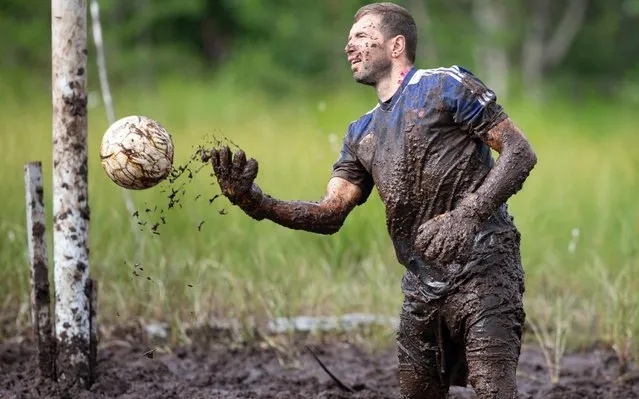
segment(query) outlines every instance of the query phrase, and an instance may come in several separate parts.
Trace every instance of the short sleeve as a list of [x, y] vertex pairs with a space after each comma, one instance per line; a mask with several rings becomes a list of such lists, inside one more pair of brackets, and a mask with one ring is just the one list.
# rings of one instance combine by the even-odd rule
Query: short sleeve
[[454, 122], [460, 125], [461, 129], [473, 137], [485, 140], [488, 132], [500, 122], [508, 117], [501, 105], [498, 104], [496, 94], [491, 90], [480, 80], [469, 71], [460, 67], [452, 67], [453, 72], [448, 76], [448, 80], [454, 89], [445, 91], [452, 96], [448, 100], [453, 117]]
[[358, 204], [359, 206], [366, 201], [370, 194], [374, 185], [372, 177], [362, 164], [358, 159], [350, 131], [349, 127], [349, 131], [344, 140], [339, 159], [334, 163], [331, 177], [337, 177], [342, 178], [359, 187], [362, 191], [362, 198]]

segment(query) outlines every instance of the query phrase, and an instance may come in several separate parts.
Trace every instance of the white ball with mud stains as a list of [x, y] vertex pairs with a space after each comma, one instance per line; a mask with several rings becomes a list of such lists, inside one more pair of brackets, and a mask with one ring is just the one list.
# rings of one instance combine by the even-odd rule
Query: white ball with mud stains
[[106, 173], [113, 182], [127, 189], [141, 190], [155, 186], [169, 175], [172, 169], [174, 149], [171, 136], [163, 126], [155, 120], [142, 116], [128, 116], [117, 121], [108, 128], [103, 137], [100, 150], [101, 162]]

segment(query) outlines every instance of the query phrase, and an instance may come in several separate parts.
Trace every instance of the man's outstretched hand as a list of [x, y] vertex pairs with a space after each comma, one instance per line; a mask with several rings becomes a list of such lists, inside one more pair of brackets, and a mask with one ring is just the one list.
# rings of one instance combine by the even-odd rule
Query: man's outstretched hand
[[211, 162], [222, 193], [229, 199], [231, 203], [242, 206], [243, 205], [247, 206], [251, 201], [251, 192], [253, 187], [253, 183], [258, 173], [258, 164], [256, 160], [252, 158], [247, 160], [245, 153], [238, 148], [233, 157], [228, 146], [211, 149]]
[[463, 263], [468, 259], [473, 246], [475, 237], [479, 230], [480, 220], [471, 208], [463, 206], [454, 209], [430, 220], [420, 226], [418, 232], [415, 243], [415, 248], [424, 255], [424, 258], [429, 261], [435, 261], [443, 265], [449, 264], [454, 262]]

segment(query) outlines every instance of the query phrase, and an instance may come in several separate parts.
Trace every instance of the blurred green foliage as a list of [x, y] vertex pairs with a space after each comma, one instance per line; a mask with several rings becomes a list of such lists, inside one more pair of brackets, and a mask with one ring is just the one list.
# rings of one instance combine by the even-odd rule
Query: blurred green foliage
[[[362, 0], [295, 1], [291, 0], [100, 0], [101, 16], [110, 75], [115, 84], [155, 84], [168, 73], [180, 76], [226, 74], [252, 87], [256, 85], [278, 94], [294, 88], [301, 81], [341, 83], [349, 77], [342, 51], [356, 9], [369, 2]], [[416, 18], [420, 32], [418, 64], [423, 67], [458, 64], [482, 70], [476, 48], [485, 40], [506, 54], [510, 67], [506, 79], [519, 80], [522, 67], [522, 50], [531, 38], [530, 32], [541, 24], [545, 26], [542, 39], [548, 43], [556, 32], [562, 33], [570, 14], [570, 3], [584, 4], [585, 15], [560, 62], [544, 69], [543, 74], [550, 86], [601, 94], [624, 94], [630, 81], [635, 82], [639, 79], [639, 0], [526, 0], [522, 1], [474, 0], [431, 1], [421, 0], [399, 0]], [[0, 70], [5, 78], [14, 79], [15, 73], [24, 79], [47, 81], [50, 61], [50, 6], [35, 0], [4, 0], [0, 6]], [[477, 9], [483, 5], [502, 17], [489, 19], [490, 33], [484, 34]]]

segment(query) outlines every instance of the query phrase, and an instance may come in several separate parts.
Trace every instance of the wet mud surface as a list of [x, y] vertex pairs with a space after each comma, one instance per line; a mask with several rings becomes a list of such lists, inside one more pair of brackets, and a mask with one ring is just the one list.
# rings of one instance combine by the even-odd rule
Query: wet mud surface
[[[371, 353], [352, 344], [341, 341], [309, 344], [324, 365], [355, 392], [345, 392], [324, 372], [308, 350], [302, 345], [292, 351], [297, 356], [285, 356], [270, 345], [260, 344], [233, 348], [229, 345], [206, 345], [201, 343], [168, 351], [159, 349], [150, 352], [148, 346], [123, 340], [114, 339], [100, 344], [97, 378], [91, 389], [62, 392], [51, 382], [38, 380], [35, 347], [31, 341], [8, 341], [0, 344], [0, 398], [173, 398], [395, 398], [399, 395], [396, 352], [394, 348]], [[634, 370], [618, 378], [618, 363], [612, 351], [601, 348], [594, 348], [585, 352], [565, 356], [559, 384], [550, 384], [546, 367], [541, 352], [533, 346], [523, 346], [518, 373], [519, 398], [639, 398], [639, 372]], [[475, 398], [474, 393], [468, 388], [452, 387], [448, 398]]]

